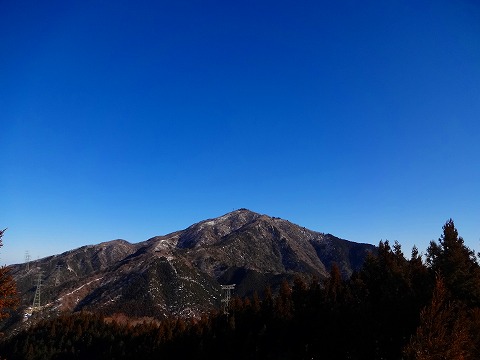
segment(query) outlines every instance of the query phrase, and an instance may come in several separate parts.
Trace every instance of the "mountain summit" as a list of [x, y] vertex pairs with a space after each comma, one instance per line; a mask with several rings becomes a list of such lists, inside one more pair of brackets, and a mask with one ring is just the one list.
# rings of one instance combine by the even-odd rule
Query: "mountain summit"
[[332, 235], [313, 231], [279, 218], [262, 215], [243, 208], [219, 217], [202, 221], [182, 230], [167, 235], [154, 237], [141, 243], [132, 244], [124, 240], [116, 240], [95, 245], [87, 246], [25, 264], [14, 265], [12, 269], [25, 309], [32, 304], [36, 290], [35, 281], [42, 278], [41, 297], [42, 311], [47, 312], [88, 310], [106, 313], [125, 313], [132, 316], [144, 316], [163, 317], [173, 315], [190, 316], [221, 305], [221, 284], [236, 283], [235, 293], [241, 296], [250, 295], [256, 291], [261, 293], [267, 285], [275, 289], [285, 279], [291, 281], [296, 275], [307, 279], [313, 276], [320, 278], [327, 277], [332, 264], [336, 262], [345, 278], [361, 266], [366, 255], [375, 249], [374, 245], [356, 243], [340, 239]]

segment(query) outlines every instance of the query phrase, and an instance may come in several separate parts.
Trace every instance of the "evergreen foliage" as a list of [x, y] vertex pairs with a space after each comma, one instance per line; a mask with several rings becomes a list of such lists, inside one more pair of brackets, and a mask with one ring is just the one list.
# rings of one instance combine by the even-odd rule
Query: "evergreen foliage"
[[464, 245], [464, 239], [460, 237], [452, 219], [450, 219], [443, 227], [443, 233], [438, 243], [431, 242], [427, 252], [427, 263], [434, 272], [440, 274], [443, 278], [446, 286], [454, 298], [468, 303], [475, 306], [480, 306], [480, 270], [475, 253], [470, 249]]

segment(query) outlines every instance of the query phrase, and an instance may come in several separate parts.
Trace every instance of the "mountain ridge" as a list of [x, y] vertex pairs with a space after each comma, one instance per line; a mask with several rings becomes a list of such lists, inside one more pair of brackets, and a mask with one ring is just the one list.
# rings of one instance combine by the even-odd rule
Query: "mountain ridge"
[[35, 281], [42, 271], [42, 312], [51, 314], [84, 310], [99, 311], [108, 314], [122, 312], [134, 316], [168, 317], [173, 315], [190, 316], [221, 306], [221, 284], [236, 283], [236, 294], [240, 296], [251, 295], [255, 292], [261, 293], [268, 286], [276, 289], [283, 280], [291, 281], [296, 275], [307, 279], [313, 277], [326, 278], [333, 262], [337, 263], [344, 277], [348, 277], [360, 267], [368, 253], [375, 251], [374, 245], [356, 243], [338, 238], [332, 235], [310, 230], [282, 219], [256, 213], [246, 209], [239, 209], [216, 218], [206, 219], [181, 230], [133, 244], [125, 240], [119, 239], [85, 246], [24, 264], [12, 265], [12, 272], [22, 298], [23, 309], [28, 312], [35, 294]]

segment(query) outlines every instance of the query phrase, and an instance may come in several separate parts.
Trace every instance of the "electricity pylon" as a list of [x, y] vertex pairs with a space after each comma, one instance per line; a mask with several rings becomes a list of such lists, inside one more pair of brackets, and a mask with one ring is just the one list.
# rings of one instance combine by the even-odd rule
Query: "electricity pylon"
[[36, 311], [40, 309], [41, 305], [41, 295], [42, 279], [43, 273], [40, 271], [38, 274], [36, 284], [36, 288], [33, 302], [32, 307], [32, 311]]
[[26, 272], [28, 272], [30, 268], [29, 269], [30, 265], [30, 260], [31, 258], [28, 250], [26, 251], [25, 252], [25, 258], [26, 268]]
[[223, 310], [224, 314], [228, 315], [229, 311], [229, 306], [231, 297], [231, 293], [233, 289], [234, 289], [236, 284], [231, 284], [229, 285], [221, 285], [221, 287], [223, 291], [224, 298], [221, 300], [223, 304]]
[[60, 284], [60, 271], [62, 267], [62, 265], [58, 264], [55, 267], [55, 286], [61, 285]]

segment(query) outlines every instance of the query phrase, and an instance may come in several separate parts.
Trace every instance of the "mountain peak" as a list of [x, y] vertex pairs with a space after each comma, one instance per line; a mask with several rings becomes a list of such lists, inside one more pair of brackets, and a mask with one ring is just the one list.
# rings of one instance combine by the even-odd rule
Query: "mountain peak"
[[241, 209], [234, 210], [216, 218], [210, 219], [209, 220], [214, 220], [221, 221], [234, 218], [257, 218], [261, 216], [261, 214], [257, 213], [245, 208], [239, 208]]
[[215, 243], [225, 236], [254, 221], [263, 216], [247, 209], [242, 208], [228, 213], [219, 217], [204, 220], [191, 226], [184, 231], [178, 240], [177, 247], [182, 248], [191, 248], [203, 245], [210, 245]]

